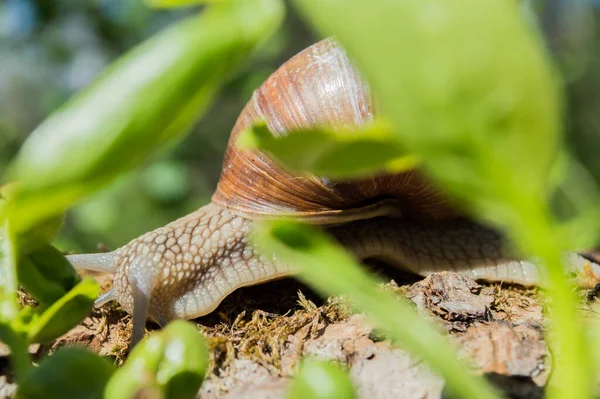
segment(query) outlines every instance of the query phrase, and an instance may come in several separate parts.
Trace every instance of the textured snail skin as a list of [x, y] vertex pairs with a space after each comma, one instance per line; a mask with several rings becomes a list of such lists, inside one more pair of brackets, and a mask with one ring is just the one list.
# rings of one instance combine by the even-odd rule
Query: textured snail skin
[[[248, 240], [254, 221], [215, 204], [209, 204], [195, 212], [140, 237], [112, 253], [101, 255], [111, 259], [115, 266], [114, 297], [127, 312], [135, 313], [134, 303], [146, 304], [149, 316], [161, 324], [173, 319], [190, 319], [211, 313], [225, 297], [238, 288], [275, 279], [291, 274], [295, 271], [284, 263], [275, 260], [272, 254], [260, 254]], [[540, 284], [539, 268], [533, 263], [513, 257], [508, 254], [499, 235], [493, 231], [468, 221], [457, 221], [449, 223], [428, 223], [384, 217], [360, 220], [329, 228], [328, 231], [358, 259], [376, 258], [423, 276], [434, 272], [451, 271], [480, 280], [501, 281], [526, 285]], [[600, 267], [575, 254], [571, 254], [568, 259], [569, 267], [580, 278], [579, 285], [590, 286], [599, 281]], [[69, 257], [76, 264], [80, 260], [93, 254]]]
[[209, 313], [230, 293], [238, 287], [260, 283], [290, 273], [285, 265], [276, 263], [260, 255], [248, 241], [248, 234], [252, 221], [213, 204], [209, 204], [195, 212], [154, 231], [147, 233], [117, 251], [118, 258], [114, 282], [115, 296], [127, 312], [133, 312], [135, 282], [131, 281], [131, 276], [139, 276], [140, 285], [150, 299], [149, 315], [161, 323], [173, 319], [190, 319]]
[[[254, 221], [266, 217], [294, 216], [305, 222], [324, 225], [358, 259], [377, 258], [424, 276], [434, 272], [449, 270], [478, 279], [533, 285], [540, 282], [539, 270], [533, 263], [513, 257], [504, 249], [499, 235], [464, 219], [460, 212], [415, 170], [395, 175], [378, 175], [360, 180], [336, 182], [310, 175], [295, 175], [281, 168], [265, 154], [255, 151], [242, 151], [234, 145], [237, 135], [257, 119], [263, 119], [275, 135], [284, 135], [289, 130], [325, 125], [335, 128], [363, 125], [373, 120], [374, 106], [368, 88], [350, 63], [343, 49], [331, 40], [324, 40], [310, 47], [288, 61], [257, 90], [242, 112], [233, 129], [218, 186], [211, 203], [193, 213], [138, 238], [112, 253], [75, 255], [67, 257], [76, 268], [115, 273], [114, 289], [98, 299], [97, 306], [115, 298], [134, 318], [133, 344], [142, 337], [147, 316], [162, 324], [172, 319], [190, 319], [210, 313], [230, 293], [239, 287], [257, 284], [293, 273], [288, 265], [275, 261], [273, 254], [260, 254], [248, 240]], [[590, 286], [600, 281], [600, 267], [573, 253], [567, 258], [570, 271], [574, 271], [581, 285]]]

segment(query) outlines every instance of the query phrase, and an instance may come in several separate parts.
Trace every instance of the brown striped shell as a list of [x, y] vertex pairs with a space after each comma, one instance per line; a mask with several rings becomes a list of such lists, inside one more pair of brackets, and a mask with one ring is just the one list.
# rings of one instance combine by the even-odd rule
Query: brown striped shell
[[349, 181], [334, 181], [308, 174], [293, 174], [280, 167], [266, 154], [256, 151], [241, 150], [234, 145], [237, 135], [256, 120], [264, 119], [273, 135], [285, 135], [287, 131], [324, 125], [335, 128], [361, 126], [374, 118], [374, 105], [367, 85], [352, 65], [343, 48], [331, 39], [325, 39], [307, 48], [289, 60], [275, 72], [257, 89], [237, 120], [231, 134], [218, 187], [212, 198], [212, 202], [251, 217], [278, 216], [297, 216], [315, 223], [333, 223], [388, 214], [394, 214], [411, 218], [442, 219], [454, 217], [454, 213], [443, 197], [424, 180], [417, 171], [392, 175], [378, 175], [371, 178]]

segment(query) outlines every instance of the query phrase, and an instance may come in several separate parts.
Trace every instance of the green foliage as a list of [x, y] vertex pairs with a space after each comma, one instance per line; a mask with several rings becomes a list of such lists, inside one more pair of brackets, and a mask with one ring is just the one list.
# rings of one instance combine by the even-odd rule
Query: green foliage
[[81, 279], [67, 260], [57, 249], [47, 243], [45, 246], [26, 255], [22, 256], [19, 262], [17, 270], [18, 280], [27, 291], [30, 294], [43, 306], [49, 306], [65, 295], [79, 283]]
[[201, 4], [210, 3], [216, 3], [224, 0], [144, 0], [150, 7], [159, 8], [171, 8], [192, 6]]
[[150, 154], [181, 138], [210, 105], [214, 96], [223, 83], [249, 54], [279, 25], [283, 17], [283, 8], [279, 0], [247, 0], [243, 1], [228, 1], [209, 8], [199, 16], [188, 18], [152, 38], [125, 55], [104, 72], [103, 76], [91, 86], [75, 97], [38, 127], [24, 144], [9, 170], [8, 178], [20, 181], [12, 200], [13, 206], [7, 207], [18, 231], [25, 231], [39, 221], [63, 212], [83, 196], [103, 186], [117, 174], [141, 163]]
[[546, 267], [540, 269], [554, 299], [551, 306], [557, 350], [561, 354], [549, 390], [550, 397], [557, 398], [563, 394], [552, 387], [572, 386], [571, 398], [589, 397], [592, 391], [592, 369], [581, 324], [575, 311], [577, 298], [565, 278], [561, 257], [562, 244], [548, 207], [547, 195], [555, 187], [549, 186], [549, 175], [561, 138], [561, 98], [556, 79], [537, 36], [523, 19], [517, 3], [498, 0], [483, 2], [475, 0], [413, 2], [409, 1], [373, 1], [369, 2], [332, 0], [318, 2], [296, 0], [295, 4], [317, 29], [326, 34], [334, 34], [347, 49], [369, 81], [385, 115], [390, 118], [400, 143], [422, 159], [425, 171], [458, 200], [463, 201], [475, 216], [495, 223], [505, 230], [517, 248], [542, 260]]
[[255, 230], [253, 240], [267, 253], [276, 253], [279, 260], [298, 266], [300, 273], [299, 278], [307, 283], [323, 296], [344, 294], [348, 296], [356, 307], [369, 315], [385, 329], [389, 337], [402, 344], [425, 360], [429, 365], [443, 376], [449, 388], [457, 397], [472, 398], [493, 398], [497, 397], [484, 380], [468, 373], [458, 360], [455, 351], [430, 322], [420, 317], [409, 303], [390, 294], [376, 289], [377, 280], [366, 272], [344, 249], [323, 233], [313, 227], [284, 221], [265, 221]]
[[[322, 32], [336, 35], [365, 75], [392, 126], [379, 123], [353, 132], [317, 128], [274, 139], [260, 123], [247, 130], [239, 139], [244, 147], [269, 151], [293, 169], [334, 177], [360, 176], [377, 171], [400, 171], [418, 165], [479, 217], [500, 225], [524, 253], [544, 259], [552, 296], [551, 308], [558, 358], [549, 393], [557, 398], [563, 394], [554, 387], [570, 387], [569, 397], [584, 398], [591, 392], [593, 369], [586, 349], [589, 345], [575, 311], [576, 298], [565, 281], [561, 261], [562, 239], [567, 235], [586, 241], [574, 233], [599, 216], [586, 192], [574, 199], [569, 185], [564, 185], [577, 209], [565, 225], [556, 226], [546, 200], [554, 188], [549, 176], [561, 137], [561, 93], [544, 51], [520, 16], [517, 3], [498, 0], [483, 2], [476, 0], [383, 1], [294, 0], [306, 19]], [[11, 348], [11, 362], [20, 386], [19, 397], [89, 397], [128, 398], [144, 390], [170, 399], [195, 396], [207, 369], [207, 349], [196, 327], [184, 322], [174, 322], [133, 349], [126, 364], [107, 382], [114, 370], [106, 360], [80, 349], [62, 349], [32, 369], [27, 351], [27, 343], [49, 341], [66, 332], [89, 312], [99, 287], [91, 279], [80, 281], [63, 256], [49, 244], [62, 224], [62, 213], [83, 197], [106, 185], [117, 175], [144, 162], [149, 155], [179, 140], [212, 103], [217, 92], [254, 49], [276, 30], [285, 15], [280, 0], [239, 0], [222, 2], [176, 24], [131, 51], [105, 71], [101, 78], [40, 125], [26, 142], [4, 178], [19, 182], [0, 189], [0, 260], [0, 339]], [[375, 289], [376, 281], [336, 244], [313, 228], [279, 221], [262, 224], [255, 237], [260, 246], [302, 269], [300, 277], [323, 295], [344, 294], [379, 323], [388, 337], [419, 355], [444, 377], [454, 396], [477, 398], [497, 397], [485, 381], [468, 373], [447, 341], [405, 301]], [[347, 375], [329, 364], [306, 362], [290, 392], [290, 397], [354, 397]], [[167, 165], [148, 171], [150, 181], [173, 183], [163, 192], [146, 183], [156, 197], [167, 202], [183, 194], [186, 182], [171, 178], [182, 174]], [[17, 309], [17, 279], [42, 305], [37, 309]], [[146, 0], [154, 7], [172, 7], [202, 3], [194, 0]]]
[[9, 322], [16, 317], [17, 313], [16, 300], [17, 285], [16, 272], [17, 266], [18, 248], [15, 241], [15, 235], [8, 220], [4, 220], [0, 219], [2, 223], [0, 226], [0, 314], [0, 323]]
[[348, 374], [335, 365], [330, 362], [308, 359], [303, 362], [297, 375], [294, 379], [286, 394], [286, 399], [302, 399], [306, 398], [321, 399], [355, 399], [356, 395]]
[[409, 154], [403, 149], [388, 125], [381, 123], [371, 125], [359, 130], [337, 130], [322, 128], [292, 132], [288, 135], [281, 137], [276, 137], [271, 134], [263, 121], [255, 124], [239, 134], [237, 143], [241, 148], [250, 149], [259, 149], [270, 152], [286, 166], [294, 171], [309, 172], [334, 178], [353, 177], [372, 174], [374, 171], [396, 173], [412, 169], [418, 165], [419, 161], [417, 157]]
[[168, 399], [190, 398], [196, 395], [204, 378], [208, 364], [208, 352], [201, 334], [195, 325], [182, 321], [176, 321], [171, 323], [164, 329], [138, 344], [130, 354], [126, 364], [119, 369], [106, 387], [105, 398], [124, 399], [130, 398], [140, 391], [160, 393], [161, 397]]
[[101, 398], [105, 385], [115, 370], [109, 360], [101, 357], [88, 350], [77, 348], [61, 348], [51, 356], [44, 358], [36, 368], [31, 368], [21, 381], [17, 394], [17, 398], [28, 399], [35, 399], [48, 398], [52, 399], [67, 398], [73, 398], [90, 399]]
[[64, 334], [84, 319], [88, 314], [95, 300], [99, 294], [99, 287], [96, 281], [92, 278], [86, 278], [49, 307], [38, 317], [33, 320], [28, 330], [29, 340], [32, 342], [48, 342]]
[[[16, 238], [19, 243], [20, 252], [27, 253], [36, 251], [50, 242], [56, 237], [64, 222], [64, 215], [61, 214], [56, 216], [48, 218], [43, 218], [37, 221], [34, 227], [20, 232]], [[18, 192], [19, 183], [11, 183], [0, 186], [0, 216], [2, 216], [5, 209], [3, 208], [9, 205], [14, 193]]]
[[[347, 1], [331, 0], [320, 2], [297, 0], [296, 4], [317, 29], [327, 34], [335, 34], [364, 73], [381, 105], [382, 111], [393, 123], [398, 141], [420, 156], [428, 170], [447, 188], [487, 218], [494, 217], [496, 221], [507, 222], [505, 196], [513, 189], [526, 195], [547, 192], [548, 173], [558, 148], [561, 113], [557, 83], [541, 46], [522, 20], [517, 3], [498, 0], [483, 2], [475, 0], [413, 2], [404, 0], [394, 2], [378, 1], [368, 3], [355, 0], [350, 8]], [[515, 183], [512, 187], [496, 185], [496, 178]]]
[[[64, 256], [49, 244], [62, 224], [63, 212], [85, 195], [105, 185], [121, 173], [144, 161], [151, 154], [180, 139], [211, 104], [217, 91], [241, 64], [280, 24], [285, 13], [280, 0], [236, 0], [210, 7], [200, 15], [183, 20], [134, 49], [108, 68], [98, 81], [76, 96], [35, 130], [20, 151], [4, 178], [14, 180], [14, 184], [2, 186], [0, 202], [0, 339], [10, 347], [12, 365], [20, 387], [19, 397], [100, 397], [113, 370], [108, 361], [88, 352], [75, 349], [64, 349], [43, 360], [38, 368], [32, 368], [27, 350], [28, 343], [50, 341], [67, 332], [88, 314], [99, 292], [98, 284], [91, 277], [81, 281]], [[207, 364], [206, 347], [198, 330], [190, 324], [176, 322], [138, 347], [116, 377], [110, 397], [127, 397], [139, 387], [157, 389], [166, 398], [188, 398], [196, 393], [204, 377]], [[17, 276], [19, 281], [40, 303], [41, 307], [17, 309]], [[132, 389], [123, 393], [121, 384]], [[138, 375], [139, 369], [150, 374]], [[172, 194], [181, 187], [173, 187]]]

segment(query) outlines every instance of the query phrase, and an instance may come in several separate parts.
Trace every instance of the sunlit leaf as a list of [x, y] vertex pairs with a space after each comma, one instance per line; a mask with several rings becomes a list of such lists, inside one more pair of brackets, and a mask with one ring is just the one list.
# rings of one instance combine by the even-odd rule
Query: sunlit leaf
[[[24, 231], [20, 231], [16, 238], [18, 243], [20, 253], [25, 254], [36, 250], [50, 243], [57, 235], [64, 222], [65, 214], [60, 214], [44, 219], [40, 219], [35, 225]], [[19, 184], [15, 183], [11, 183], [0, 186], [0, 219], [9, 217], [8, 211], [9, 209], [8, 204], [10, 200], [18, 190]]]
[[55, 302], [42, 313], [31, 325], [28, 332], [30, 342], [48, 342], [64, 334], [80, 322], [88, 315], [99, 292], [99, 287], [96, 281], [92, 278], [86, 278], [77, 285], [65, 295]]
[[205, 376], [208, 365], [208, 351], [203, 338], [197, 327], [193, 324], [181, 321], [176, 321], [169, 324], [164, 331], [164, 357], [158, 368], [156, 378], [158, 383], [162, 388], [167, 399], [181, 399], [192, 397], [196, 395]]
[[36, 368], [32, 368], [20, 382], [16, 398], [31, 399], [38, 399], [47, 398], [51, 399], [68, 398], [78, 398], [85, 399], [102, 398], [105, 385], [115, 370], [111, 363], [108, 359], [99, 356], [88, 350], [80, 348], [61, 348], [52, 355], [44, 358]]
[[341, 247], [317, 229], [309, 226], [283, 221], [261, 222], [255, 233], [253, 239], [265, 253], [275, 253], [279, 262], [286, 262], [299, 268], [300, 272], [299, 277], [323, 296], [344, 294], [350, 298], [357, 308], [367, 313], [384, 328], [388, 336], [427, 361], [429, 365], [443, 376], [455, 397], [474, 398], [493, 398], [497, 397], [485, 381], [468, 373], [465, 367], [458, 362], [456, 353], [445, 339], [441, 337], [430, 323], [418, 315], [412, 306], [388, 293], [376, 289], [376, 280], [364, 271], [362, 267]]
[[0, 341], [10, 348], [10, 355], [11, 369], [18, 379], [22, 378], [31, 366], [28, 350], [27, 333], [18, 328], [15, 327], [14, 319], [12, 324], [5, 321], [0, 321]]
[[18, 231], [25, 230], [39, 221], [61, 213], [84, 195], [101, 187], [121, 172], [139, 164], [150, 154], [180, 139], [209, 107], [217, 91], [255, 48], [279, 26], [284, 14], [283, 4], [278, 0], [235, 0], [224, 2], [206, 9], [200, 15], [185, 19], [145, 42], [118, 60], [93, 84], [75, 97], [44, 122], [30, 135], [10, 168], [8, 179], [20, 181], [10, 205], [11, 216], [16, 222]]
[[159, 395], [160, 389], [156, 380], [156, 372], [164, 355], [164, 348], [165, 344], [160, 332], [157, 332], [144, 340], [137, 344], [129, 355], [125, 364], [117, 370], [115, 374], [110, 380], [106, 387], [105, 394], [105, 398], [118, 399], [128, 399], [134, 397], [141, 392], [151, 392], [155, 395]]
[[190, 398], [196, 395], [204, 378], [208, 364], [208, 352], [202, 336], [197, 327], [190, 323], [182, 321], [174, 321], [161, 331], [154, 334], [137, 345], [130, 354], [124, 366], [120, 368], [110, 381], [106, 389], [105, 397], [113, 399], [124, 399], [133, 397], [141, 391], [159, 393], [165, 398], [169, 399]]
[[377, 171], [382, 172], [397, 173], [415, 168], [419, 162], [417, 157], [409, 154], [403, 149], [388, 125], [381, 123], [372, 125], [352, 131], [346, 130], [342, 131], [324, 128], [318, 128], [307, 130], [292, 132], [282, 137], [276, 137], [271, 134], [264, 122], [258, 122], [239, 134], [237, 143], [242, 148], [264, 150], [272, 154], [288, 168], [295, 171], [311, 172], [317, 175], [335, 178], [355, 177], [371, 174]]
[[198, 5], [203, 4], [207, 4], [216, 3], [224, 1], [231, 1], [229, 0], [145, 0], [145, 3], [149, 6], [155, 8], [169, 8], [186, 7]]
[[600, 243], [600, 191], [589, 171], [584, 168], [577, 160], [572, 157], [564, 155], [560, 175], [557, 179], [556, 188], [552, 199], [555, 211], [559, 216], [561, 223], [559, 232], [563, 248], [573, 250], [583, 250], [597, 247]]
[[352, 399], [357, 397], [348, 374], [330, 362], [308, 359], [303, 362], [297, 375], [293, 380], [287, 392], [286, 399], [302, 399], [306, 398], [321, 399]]
[[[488, 174], [495, 173], [506, 182], [513, 181], [524, 190], [534, 193], [546, 190], [548, 172], [558, 147], [561, 113], [558, 86], [543, 49], [522, 18], [517, 2], [465, 0], [452, 1], [434, 0], [419, 2], [403, 0], [389, 1], [295, 0], [295, 4], [316, 28], [326, 34], [333, 34], [342, 43], [368, 80], [385, 116], [393, 123], [394, 131], [406, 149], [419, 155], [430, 172], [463, 200], [489, 212], [492, 204], [498, 205], [497, 187]], [[505, 215], [499, 214], [497, 219], [504, 221]]]
[[58, 250], [51, 245], [47, 245], [22, 257], [18, 266], [18, 281], [40, 304], [48, 306], [58, 300], [67, 293], [79, 283], [81, 279], [67, 260]]

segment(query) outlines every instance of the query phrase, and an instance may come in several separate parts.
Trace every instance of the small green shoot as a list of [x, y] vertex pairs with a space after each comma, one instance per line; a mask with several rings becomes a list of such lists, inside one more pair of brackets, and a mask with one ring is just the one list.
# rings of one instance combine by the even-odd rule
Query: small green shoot
[[356, 397], [352, 383], [346, 371], [328, 361], [321, 361], [314, 359], [307, 359], [302, 362], [299, 372], [294, 378], [286, 394], [286, 399], [302, 399], [306, 398], [319, 399], [355, 399]]
[[266, 221], [260, 223], [252, 238], [265, 253], [275, 253], [279, 262], [285, 262], [298, 268], [300, 272], [299, 278], [325, 297], [332, 295], [347, 295], [358, 309], [365, 312], [377, 322], [387, 333], [390, 338], [424, 359], [435, 370], [443, 376], [453, 394], [457, 397], [477, 399], [498, 397], [486, 381], [469, 373], [465, 367], [457, 359], [457, 354], [431, 323], [420, 316], [408, 302], [376, 289], [377, 280], [366, 272], [344, 249], [316, 228], [287, 221]]

